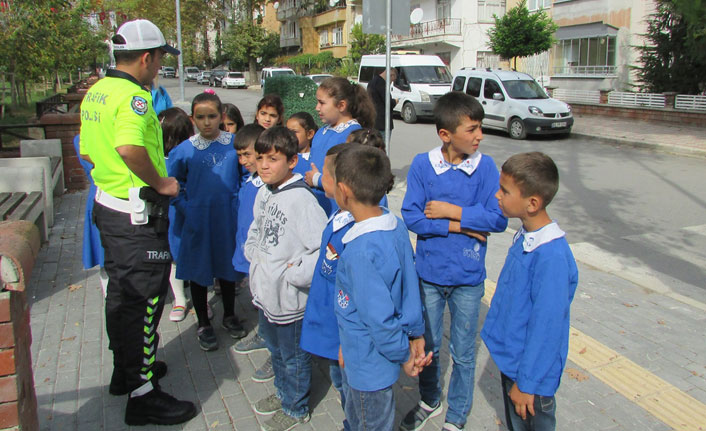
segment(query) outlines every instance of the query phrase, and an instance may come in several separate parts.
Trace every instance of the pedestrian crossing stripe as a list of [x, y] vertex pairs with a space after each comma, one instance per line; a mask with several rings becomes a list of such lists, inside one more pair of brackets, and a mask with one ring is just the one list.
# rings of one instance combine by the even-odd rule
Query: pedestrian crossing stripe
[[[682, 431], [703, 431], [706, 423], [706, 405], [699, 401], [625, 357], [575, 328], [571, 326], [570, 331], [568, 359], [589, 373], [675, 430]], [[496, 288], [496, 282], [486, 279], [483, 301], [489, 307]]]

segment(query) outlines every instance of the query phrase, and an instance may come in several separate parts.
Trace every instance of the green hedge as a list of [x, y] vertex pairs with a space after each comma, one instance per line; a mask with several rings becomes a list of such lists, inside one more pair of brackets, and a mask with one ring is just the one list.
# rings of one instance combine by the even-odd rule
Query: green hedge
[[265, 81], [265, 85], [263, 89], [263, 94], [277, 94], [282, 98], [285, 109], [285, 120], [294, 113], [302, 111], [310, 113], [319, 126], [322, 124], [315, 109], [317, 103], [316, 98], [317, 85], [311, 79], [301, 76], [289, 76], [277, 76], [269, 78]]

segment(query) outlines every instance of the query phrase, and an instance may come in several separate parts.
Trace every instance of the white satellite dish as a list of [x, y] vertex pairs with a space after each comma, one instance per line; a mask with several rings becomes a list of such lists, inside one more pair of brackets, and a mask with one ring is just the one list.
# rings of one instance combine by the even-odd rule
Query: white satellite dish
[[339, 0], [329, 0], [329, 4], [331, 7], [335, 7]]
[[410, 14], [410, 21], [412, 24], [416, 24], [420, 23], [423, 17], [423, 10], [420, 8], [415, 8]]
[[274, 2], [273, 6], [276, 11], [279, 7], [279, 2], [277, 1], [278, 2]]

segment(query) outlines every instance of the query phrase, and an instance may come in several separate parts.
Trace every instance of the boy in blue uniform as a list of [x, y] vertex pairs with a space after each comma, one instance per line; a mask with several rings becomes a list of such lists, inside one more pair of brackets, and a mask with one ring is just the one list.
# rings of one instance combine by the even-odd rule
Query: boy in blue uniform
[[398, 380], [401, 363], [408, 374], [415, 375], [420, 367], [430, 362], [431, 356], [418, 355], [409, 340], [424, 333], [424, 324], [417, 276], [414, 270], [413, 253], [407, 230], [403, 222], [378, 204], [393, 183], [389, 160], [381, 150], [363, 146], [349, 146], [337, 156], [335, 174], [335, 198], [339, 207], [353, 214], [355, 223], [343, 237], [344, 249], [341, 254], [336, 281], [336, 312], [341, 343], [339, 361], [348, 384], [345, 405], [346, 418], [352, 430], [392, 430], [395, 413], [392, 385]]
[[426, 327], [424, 336], [427, 348], [433, 352], [432, 364], [419, 374], [421, 402], [402, 419], [401, 431], [421, 430], [428, 419], [442, 413], [439, 353], [443, 336], [443, 312], [448, 302], [451, 317], [450, 338], [450, 349], [453, 365], [447, 397], [449, 403], [443, 430], [454, 431], [463, 429], [472, 405], [473, 397], [475, 362], [475, 343], [480, 302], [484, 292], [486, 241], [487, 232], [500, 232], [506, 230], [507, 220], [500, 211], [495, 194], [499, 177], [498, 171], [492, 158], [477, 151], [483, 137], [481, 127], [484, 112], [477, 100], [463, 93], [451, 92], [439, 98], [434, 110], [437, 132], [442, 142], [441, 146], [415, 157], [409, 170], [407, 190], [402, 207], [402, 215], [409, 229], [417, 234], [416, 267], [420, 280]]
[[548, 215], [546, 209], [556, 193], [559, 183], [558, 170], [551, 158], [538, 152], [513, 155], [503, 164], [500, 179], [500, 188], [496, 195], [504, 215], [521, 219], [523, 226], [514, 237], [498, 281], [496, 290], [481, 335], [493, 359], [501, 372], [507, 425], [510, 431], [551, 431], [555, 429], [555, 394], [567, 359], [569, 336], [569, 310], [578, 282], [578, 270], [564, 233]]

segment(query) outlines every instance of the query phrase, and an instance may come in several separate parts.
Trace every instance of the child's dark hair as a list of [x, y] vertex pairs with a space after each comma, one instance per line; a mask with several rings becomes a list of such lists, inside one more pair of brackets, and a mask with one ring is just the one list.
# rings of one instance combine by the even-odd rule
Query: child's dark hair
[[255, 151], [259, 154], [269, 153], [273, 149], [277, 152], [284, 154], [289, 161], [292, 157], [298, 154], [298, 140], [295, 134], [285, 127], [281, 126], [274, 126], [262, 132], [255, 144]]
[[279, 95], [275, 94], [266, 94], [259, 102], [255, 114], [255, 122], [257, 117], [257, 113], [264, 107], [273, 107], [277, 111], [279, 119], [277, 125], [283, 125], [284, 111], [284, 105]]
[[360, 145], [344, 145], [347, 147], [337, 155], [335, 173], [336, 183], [342, 183], [348, 185], [357, 201], [367, 205], [378, 205], [384, 195], [390, 191], [394, 184], [394, 177], [392, 173], [389, 159], [384, 152], [376, 148]]
[[460, 124], [463, 118], [469, 118], [474, 121], [482, 121], [484, 118], [484, 111], [482, 106], [474, 97], [462, 92], [453, 91], [444, 95], [437, 101], [433, 111], [437, 132], [444, 129], [453, 133]]
[[233, 121], [236, 125], [236, 132], [240, 131], [244, 125], [244, 121], [240, 111], [237, 106], [231, 103], [225, 103], [221, 106], [223, 106], [223, 112], [227, 118]]
[[199, 104], [208, 103], [213, 103], [216, 105], [218, 112], [223, 112], [223, 106], [219, 97], [215, 94], [203, 92], [195, 96], [192, 101], [191, 108], [191, 112], [193, 116], [195, 106]]
[[332, 162], [329, 166], [329, 173], [333, 176], [335, 176], [335, 164], [338, 154], [348, 148], [348, 144], [344, 143], [335, 145], [328, 150], [325, 156], [326, 158], [331, 157]]
[[502, 173], [512, 178], [519, 189], [523, 197], [538, 196], [542, 199], [543, 204], [543, 208], [549, 205], [558, 190], [559, 184], [559, 174], [558, 169], [553, 160], [545, 154], [540, 152], [528, 152], [513, 155], [505, 161], [502, 167]]
[[311, 130], [315, 132], [319, 129], [312, 115], [304, 111], [300, 111], [291, 115], [288, 120], [295, 119], [299, 123], [301, 127], [305, 129], [307, 132]]
[[336, 104], [343, 100], [347, 102], [347, 112], [363, 127], [374, 127], [376, 111], [372, 101], [366, 90], [362, 86], [352, 83], [345, 78], [341, 77], [331, 77], [323, 81], [319, 88], [327, 92], [328, 95], [333, 98]]
[[364, 128], [353, 131], [349, 134], [348, 143], [355, 144], [359, 144], [363, 145], [370, 146], [377, 148], [385, 152], [385, 143], [383, 138], [380, 132], [375, 129], [369, 128]]
[[259, 137], [265, 129], [261, 125], [254, 123], [240, 127], [234, 137], [234, 146], [236, 151], [241, 150], [245, 150], [255, 143]]
[[173, 148], [194, 134], [194, 130], [193, 125], [188, 115], [181, 108], [173, 107], [160, 112], [158, 116], [163, 134], [164, 153], [165, 158]]

